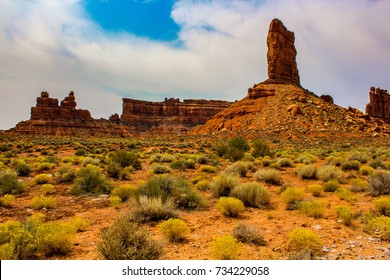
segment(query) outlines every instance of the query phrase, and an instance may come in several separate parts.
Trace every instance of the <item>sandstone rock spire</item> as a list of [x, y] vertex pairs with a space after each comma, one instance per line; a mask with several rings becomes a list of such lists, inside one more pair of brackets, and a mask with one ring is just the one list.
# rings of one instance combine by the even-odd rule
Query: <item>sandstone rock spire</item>
[[300, 86], [300, 80], [296, 60], [297, 51], [296, 51], [294, 43], [295, 40], [294, 33], [288, 30], [279, 19], [273, 19], [270, 24], [267, 40], [268, 52], [267, 51], [268, 73], [269, 79], [265, 82], [269, 83], [286, 84], [292, 84]]

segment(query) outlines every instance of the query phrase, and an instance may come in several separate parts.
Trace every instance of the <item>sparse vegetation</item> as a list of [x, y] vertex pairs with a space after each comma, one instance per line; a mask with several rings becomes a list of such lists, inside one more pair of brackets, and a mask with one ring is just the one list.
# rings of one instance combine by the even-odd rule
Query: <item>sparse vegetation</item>
[[310, 217], [319, 218], [323, 217], [325, 213], [326, 205], [322, 202], [315, 200], [313, 201], [309, 201], [301, 202], [299, 205], [299, 209], [308, 216]]
[[281, 194], [281, 198], [282, 200], [285, 204], [287, 210], [294, 210], [298, 208], [301, 201], [303, 201], [304, 197], [304, 192], [302, 189], [298, 188], [289, 187]]
[[316, 179], [317, 177], [317, 169], [314, 165], [308, 164], [310, 165], [299, 165], [295, 171], [298, 176], [302, 179]]
[[242, 244], [234, 237], [230, 235], [226, 235], [218, 238], [216, 238], [211, 242], [210, 243], [210, 250], [213, 257], [217, 259], [224, 260], [234, 260], [238, 258], [242, 251]]
[[324, 191], [322, 186], [318, 184], [313, 184], [308, 187], [309, 192], [315, 197], [320, 197], [323, 192]]
[[223, 215], [232, 217], [236, 217], [245, 210], [245, 207], [242, 201], [236, 198], [230, 197], [220, 197], [218, 201], [216, 206], [217, 208]]
[[210, 187], [215, 198], [216, 197], [229, 196], [231, 192], [234, 188], [238, 186], [239, 182], [239, 180], [236, 176], [227, 174], [221, 174], [221, 175], [214, 178], [213, 179], [211, 183]]
[[308, 229], [298, 228], [289, 233], [289, 244], [293, 249], [297, 251], [304, 250], [309, 250], [314, 252], [318, 252], [322, 243], [321, 239], [317, 234], [310, 230]]
[[368, 191], [372, 196], [376, 196], [381, 195], [390, 194], [390, 171], [384, 171], [380, 170], [371, 175], [368, 180]]
[[264, 186], [258, 183], [252, 182], [254, 183], [248, 183], [242, 184], [233, 189], [232, 193], [231, 191], [231, 196], [237, 198], [243, 202], [246, 206], [251, 206], [260, 208], [268, 206], [270, 203], [270, 195], [269, 193]]
[[346, 226], [350, 226], [352, 225], [353, 217], [352, 211], [350, 207], [346, 206], [340, 206], [336, 208], [337, 216], [340, 220], [341, 218], [342, 223], [346, 225]]
[[256, 245], [260, 246], [264, 246], [267, 244], [263, 236], [260, 232], [258, 228], [248, 224], [242, 223], [238, 223], [233, 229], [232, 233], [235, 238], [239, 241], [243, 243], [247, 243]]
[[70, 192], [73, 194], [88, 193], [99, 194], [104, 193], [108, 193], [112, 190], [112, 186], [104, 176], [100, 174], [99, 167], [91, 165], [87, 166], [82, 168], [76, 171], [76, 178], [74, 181], [74, 185]]
[[125, 215], [115, 220], [114, 224], [109, 228], [101, 232], [101, 239], [97, 247], [98, 252], [103, 259], [110, 260], [158, 260], [162, 253], [162, 245], [152, 239], [147, 229], [131, 221], [129, 216]]
[[264, 182], [274, 185], [278, 185], [278, 186], [282, 185], [282, 178], [280, 173], [278, 170], [270, 169], [260, 169], [262, 170], [258, 170], [254, 175], [255, 180], [257, 181]]
[[169, 241], [174, 242], [182, 242], [186, 240], [186, 236], [190, 231], [189, 227], [187, 225], [183, 220], [170, 218], [166, 221], [161, 222], [159, 226], [160, 231]]
[[335, 166], [331, 165], [327, 165], [323, 166], [318, 170], [317, 175], [318, 178], [325, 182], [332, 180], [337, 180], [341, 178], [343, 173], [342, 172], [340, 169]]
[[22, 193], [25, 189], [23, 183], [18, 180], [18, 177], [15, 171], [7, 169], [1, 170], [0, 168], [0, 195], [3, 194], [17, 194]]

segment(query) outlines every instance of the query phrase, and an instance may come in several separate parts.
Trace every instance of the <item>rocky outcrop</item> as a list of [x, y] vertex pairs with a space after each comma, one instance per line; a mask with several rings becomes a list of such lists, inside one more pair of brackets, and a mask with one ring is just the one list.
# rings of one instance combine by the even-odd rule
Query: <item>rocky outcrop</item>
[[76, 109], [77, 104], [75, 101], [75, 97], [74, 92], [70, 92], [68, 96], [59, 104], [58, 100], [54, 98], [51, 98], [47, 92], [42, 92], [40, 97], [38, 97], [36, 106], [31, 108], [31, 116], [30, 120], [19, 122], [16, 127], [10, 130], [12, 132], [31, 135], [46, 135], [69, 136], [126, 136], [130, 135], [128, 129], [114, 121], [110, 121], [102, 119], [98, 120], [92, 118], [90, 113], [88, 110]]
[[332, 96], [328, 95], [321, 95], [320, 98], [327, 102], [331, 104], [334, 104], [334, 101]]
[[369, 116], [382, 119], [383, 120], [387, 123], [390, 123], [390, 95], [388, 91], [388, 90], [381, 89], [379, 88], [371, 87], [370, 90], [369, 95], [370, 101], [371, 102], [366, 105], [366, 112]]
[[123, 100], [123, 108], [121, 118], [122, 123], [130, 127], [136, 131], [145, 131], [152, 130], [159, 127], [163, 127], [167, 130], [170, 130], [169, 126], [174, 130], [184, 131], [198, 125], [203, 124], [214, 115], [230, 106], [232, 102], [216, 100], [206, 100], [186, 99], [182, 101], [175, 98], [167, 98], [162, 102], [151, 102], [125, 98]]
[[84, 121], [92, 120], [91, 114], [88, 110], [76, 109], [77, 104], [75, 100], [74, 92], [72, 90], [69, 94], [61, 103], [59, 107], [58, 100], [50, 97], [48, 92], [42, 92], [40, 97], [37, 98], [37, 105], [31, 108], [31, 120], [68, 120], [72, 121], [77, 120], [86, 120]]
[[297, 52], [295, 48], [295, 38], [294, 33], [288, 30], [279, 19], [273, 19], [270, 25], [267, 39], [268, 53], [267, 51], [268, 73], [269, 80], [265, 81], [266, 83], [287, 84], [300, 85], [300, 80], [296, 60]]

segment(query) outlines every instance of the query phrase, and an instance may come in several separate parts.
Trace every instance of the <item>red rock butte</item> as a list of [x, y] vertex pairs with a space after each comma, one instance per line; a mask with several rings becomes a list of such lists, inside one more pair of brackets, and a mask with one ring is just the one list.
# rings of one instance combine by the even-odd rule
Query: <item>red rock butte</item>
[[390, 123], [390, 95], [388, 91], [380, 88], [371, 87], [370, 90], [369, 95], [370, 101], [371, 102], [366, 105], [366, 112], [369, 116], [382, 119], [383, 120], [387, 123]]

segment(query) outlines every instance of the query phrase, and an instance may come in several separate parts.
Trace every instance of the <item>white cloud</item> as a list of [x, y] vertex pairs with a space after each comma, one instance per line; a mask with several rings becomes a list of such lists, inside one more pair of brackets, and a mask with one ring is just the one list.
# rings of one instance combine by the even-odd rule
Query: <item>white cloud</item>
[[29, 118], [30, 108], [41, 91], [49, 91], [54, 98], [63, 99], [70, 90], [75, 90], [79, 108], [89, 109], [94, 117], [107, 117], [114, 112], [121, 113], [121, 98], [126, 97], [157, 101], [167, 97], [221, 99], [234, 100], [244, 98], [248, 87], [267, 78], [266, 51], [266, 39], [269, 22], [274, 17], [280, 18], [290, 30], [295, 31], [298, 63], [302, 85], [318, 94], [328, 93], [332, 95], [337, 103], [345, 107], [349, 105], [363, 109], [368, 100], [368, 92], [371, 85], [389, 88], [390, 58], [388, 51], [390, 44], [390, 1], [349, 0], [339, 1], [223, 1], [177, 1], [172, 12], [172, 17], [181, 27], [179, 35], [184, 47], [179, 48], [172, 45], [136, 37], [130, 34], [107, 33], [100, 29], [86, 14], [81, 1], [73, 0], [61, 1], [33, 0], [29, 1], [13, 0], [0, 0], [0, 97], [0, 128], [9, 128], [21, 120]]

